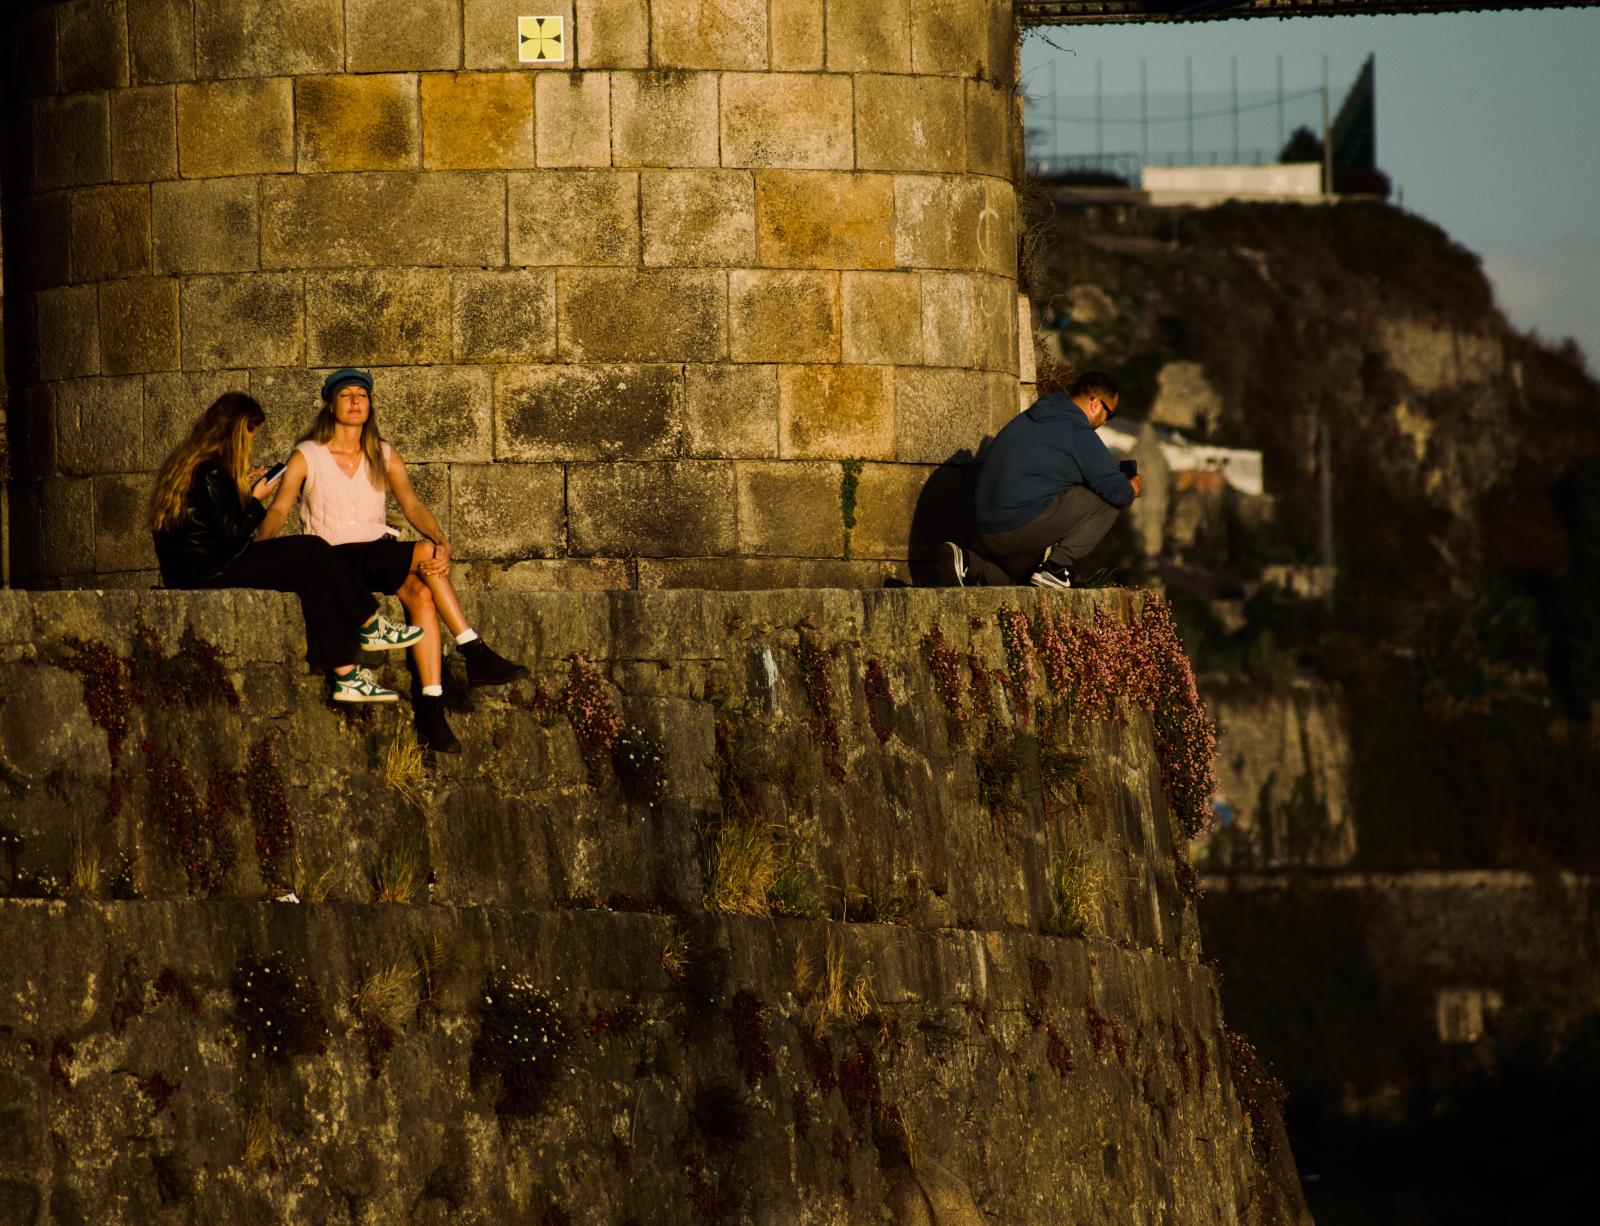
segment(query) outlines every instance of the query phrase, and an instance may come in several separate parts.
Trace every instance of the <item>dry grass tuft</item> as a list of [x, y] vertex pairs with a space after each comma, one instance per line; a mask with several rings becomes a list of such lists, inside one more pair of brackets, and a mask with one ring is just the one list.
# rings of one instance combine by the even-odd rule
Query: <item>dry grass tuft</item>
[[1047, 926], [1055, 935], [1080, 937], [1088, 935], [1099, 926], [1101, 919], [1101, 901], [1105, 884], [1103, 875], [1099, 867], [1090, 863], [1082, 850], [1074, 849], [1053, 859], [1050, 871], [1050, 887], [1053, 910]]
[[414, 898], [421, 874], [421, 853], [417, 844], [410, 840], [394, 843], [383, 856], [373, 874], [372, 882], [377, 902], [409, 904]]
[[770, 894], [778, 879], [781, 867], [779, 853], [770, 829], [762, 825], [732, 822], [719, 826], [712, 850], [705, 899], [707, 911], [769, 918], [771, 914]]
[[825, 953], [823, 975], [819, 994], [812, 1003], [814, 1029], [819, 1030], [837, 1018], [855, 1025], [874, 1011], [876, 1003], [872, 988], [870, 964], [853, 964], [847, 957], [842, 943], [830, 932]]
[[425, 808], [428, 779], [423, 752], [414, 730], [409, 724], [402, 723], [385, 747], [382, 765], [385, 784], [419, 810]]
[[420, 983], [417, 1006], [419, 1014], [427, 1005], [437, 1009], [438, 993], [459, 962], [458, 950], [435, 931], [427, 931], [416, 935], [412, 940], [411, 950]]
[[242, 1160], [246, 1167], [260, 1166], [270, 1160], [276, 1147], [277, 1131], [265, 1105], [261, 1104], [254, 1109], [246, 1122]]
[[816, 981], [816, 967], [809, 951], [803, 943], [797, 943], [794, 952], [792, 964], [792, 971], [794, 990], [797, 995], [803, 997], [809, 996]]
[[86, 844], [79, 835], [73, 841], [68, 883], [68, 893], [78, 897], [91, 898], [99, 896], [102, 877], [102, 863], [99, 850]]
[[666, 973], [676, 979], [681, 979], [686, 975], [688, 956], [688, 944], [686, 934], [676, 931], [667, 942], [661, 952], [661, 964]]
[[418, 970], [397, 961], [366, 977], [352, 998], [353, 1010], [364, 1026], [380, 1031], [399, 1032], [414, 1012], [417, 995]]
[[322, 903], [328, 899], [339, 882], [339, 872], [330, 864], [323, 863], [315, 868], [304, 858], [298, 841], [293, 850], [290, 872], [290, 888], [303, 903]]

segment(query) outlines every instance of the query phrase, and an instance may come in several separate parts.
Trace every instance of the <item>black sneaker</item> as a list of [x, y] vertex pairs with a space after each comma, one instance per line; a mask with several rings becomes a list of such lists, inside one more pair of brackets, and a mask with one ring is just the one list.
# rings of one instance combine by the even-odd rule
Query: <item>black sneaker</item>
[[466, 661], [469, 682], [473, 687], [505, 684], [528, 677], [529, 673], [525, 666], [506, 659], [496, 653], [483, 639], [479, 638], [457, 648]]
[[966, 587], [967, 566], [963, 548], [954, 542], [946, 541], [941, 543], [939, 557], [941, 585], [949, 587]]
[[1072, 587], [1071, 572], [1067, 567], [1047, 562], [1033, 572], [1030, 581], [1033, 586], [1048, 589], [1068, 589]]
[[423, 747], [438, 753], [460, 753], [462, 746], [447, 723], [442, 696], [420, 695], [415, 698], [413, 720], [419, 741]]

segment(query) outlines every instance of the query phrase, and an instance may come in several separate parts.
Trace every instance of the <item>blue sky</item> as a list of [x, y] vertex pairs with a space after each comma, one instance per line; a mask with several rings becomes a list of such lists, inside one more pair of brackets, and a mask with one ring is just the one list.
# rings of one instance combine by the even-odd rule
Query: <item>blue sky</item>
[[[1030, 99], [1047, 106], [1053, 60], [1057, 111], [1074, 117], [1092, 114], [1096, 60], [1101, 66], [1106, 115], [1137, 114], [1141, 59], [1146, 65], [1151, 114], [1181, 111], [1186, 58], [1192, 60], [1196, 94], [1227, 104], [1231, 58], [1237, 57], [1240, 94], [1252, 102], [1277, 89], [1277, 57], [1282, 54], [1286, 90], [1320, 85], [1326, 53], [1335, 106], [1369, 52], [1376, 54], [1378, 164], [1388, 172], [1407, 209], [1431, 219], [1483, 259], [1498, 301], [1516, 326], [1554, 340], [1570, 336], [1585, 350], [1591, 371], [1600, 372], [1600, 67], [1600, 9], [1412, 16], [1347, 17], [1056, 28], [1026, 39], [1023, 50], [1024, 88]], [[1240, 144], [1253, 147], [1276, 139], [1276, 107], [1250, 112]], [[1105, 148], [1140, 149], [1139, 127], [1105, 128]], [[1093, 126], [1075, 122], [1061, 126], [1086, 153], [1094, 148]], [[1289, 128], [1319, 115], [1319, 104], [1306, 99], [1291, 106]], [[1232, 135], [1222, 120], [1197, 145], [1227, 145]], [[1183, 124], [1158, 127], [1182, 143]]]

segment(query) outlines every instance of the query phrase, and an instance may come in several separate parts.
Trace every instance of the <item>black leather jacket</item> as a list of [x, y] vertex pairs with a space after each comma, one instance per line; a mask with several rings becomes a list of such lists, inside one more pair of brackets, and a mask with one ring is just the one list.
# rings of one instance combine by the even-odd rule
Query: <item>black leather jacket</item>
[[164, 586], [171, 588], [201, 587], [220, 573], [250, 544], [267, 508], [255, 498], [241, 495], [235, 483], [216, 458], [197, 466], [191, 482], [182, 519], [176, 526], [152, 534]]

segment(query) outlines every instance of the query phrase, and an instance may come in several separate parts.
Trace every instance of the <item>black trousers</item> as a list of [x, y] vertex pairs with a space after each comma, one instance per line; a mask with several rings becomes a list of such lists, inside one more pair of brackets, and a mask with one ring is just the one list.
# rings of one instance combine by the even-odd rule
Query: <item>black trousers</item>
[[1100, 542], [1115, 521], [1120, 510], [1084, 486], [1072, 486], [1055, 497], [1042, 514], [1020, 528], [1002, 534], [977, 534], [978, 551], [969, 551], [968, 568], [983, 586], [1001, 586], [1027, 583], [1033, 571], [1039, 567], [1047, 549], [1050, 562], [1071, 569]]
[[377, 601], [365, 588], [351, 566], [322, 538], [311, 535], [298, 535], [253, 542], [214, 578], [197, 582], [196, 587], [261, 589], [295, 593], [301, 601], [308, 647], [306, 658], [311, 665], [329, 670], [357, 662], [357, 631], [378, 609]]

